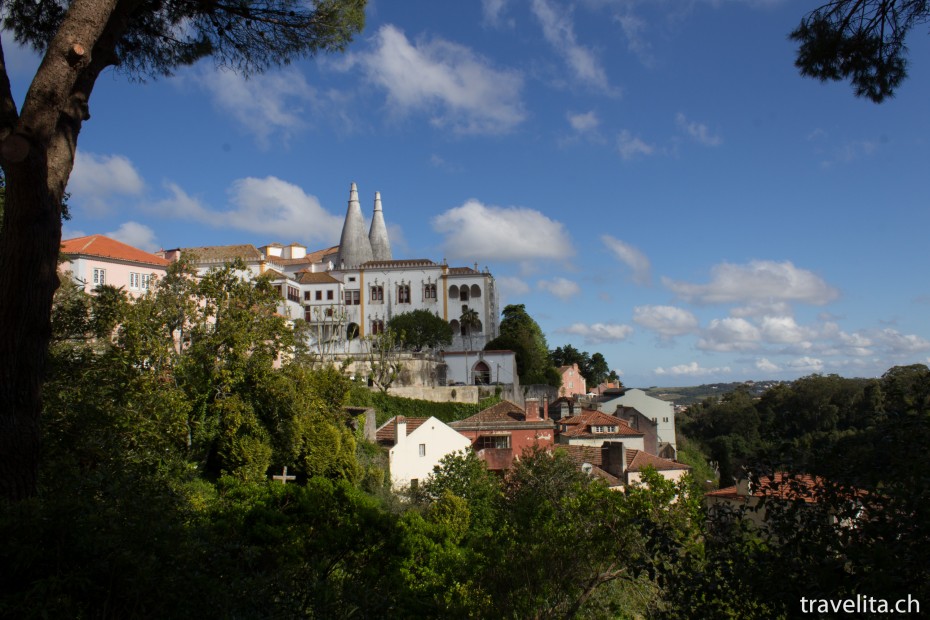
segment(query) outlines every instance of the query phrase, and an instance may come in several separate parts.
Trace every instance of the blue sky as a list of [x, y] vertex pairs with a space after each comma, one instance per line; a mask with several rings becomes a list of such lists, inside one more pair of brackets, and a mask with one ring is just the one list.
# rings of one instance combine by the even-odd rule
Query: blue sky
[[[440, 2], [375, 0], [369, 7], [366, 29], [343, 55], [307, 60], [246, 80], [204, 62], [165, 80], [139, 84], [109, 72], [97, 82], [71, 182], [73, 220], [65, 224], [66, 237], [101, 232], [146, 249], [237, 243], [302, 242], [315, 249], [337, 243], [351, 181], [357, 181], [364, 212], [370, 215], [375, 191], [380, 191], [397, 256], [488, 266], [498, 279], [505, 303], [522, 303], [543, 328], [552, 347], [566, 344], [603, 353], [629, 386], [676, 385], [752, 379], [790, 379], [816, 372], [875, 377], [894, 365], [930, 361], [930, 261], [926, 239], [930, 221], [926, 187], [930, 158], [930, 42], [920, 28], [911, 35], [911, 76], [893, 100], [879, 106], [854, 97], [848, 83], [824, 84], [798, 76], [787, 35], [816, 3], [769, 0], [499, 0]], [[13, 47], [4, 33], [4, 46], [20, 100], [38, 60]]]

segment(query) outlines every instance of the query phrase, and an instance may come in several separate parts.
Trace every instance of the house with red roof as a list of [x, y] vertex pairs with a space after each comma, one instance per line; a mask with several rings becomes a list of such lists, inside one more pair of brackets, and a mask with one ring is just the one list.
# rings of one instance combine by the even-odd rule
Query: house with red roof
[[528, 398], [524, 409], [510, 401], [504, 400], [474, 415], [459, 421], [453, 422], [449, 425], [470, 440], [472, 448], [486, 464], [489, 470], [500, 472], [509, 469], [515, 459], [528, 450], [537, 449], [548, 449], [555, 444], [555, 423], [547, 416], [545, 408], [540, 415], [539, 400], [534, 398]]
[[100, 234], [64, 240], [60, 249], [64, 259], [59, 268], [62, 272], [70, 273], [71, 277], [88, 292], [92, 292], [97, 286], [106, 285], [121, 287], [130, 295], [134, 297], [142, 296], [153, 287], [155, 279], [164, 276], [170, 261]]
[[624, 420], [597, 410], [583, 410], [578, 414], [567, 418], [563, 418], [558, 421], [558, 443], [570, 445], [582, 445], [598, 447], [608, 441], [621, 441], [629, 448], [640, 450], [645, 450], [644, 441], [644, 433], [633, 428]]
[[559, 445], [558, 449], [566, 451], [571, 459], [585, 472], [602, 479], [612, 488], [621, 490], [627, 486], [641, 482], [643, 471], [650, 467], [658, 472], [662, 477], [675, 482], [691, 470], [690, 466], [671, 460], [655, 456], [641, 450], [629, 448], [621, 441], [609, 441], [597, 446], [570, 444]]
[[442, 458], [450, 454], [468, 449], [471, 444], [470, 440], [446, 424], [434, 417], [424, 418], [408, 418], [404, 416], [395, 416], [376, 430], [377, 443], [387, 449], [392, 489], [399, 491], [416, 486], [430, 476], [434, 467], [438, 465]]

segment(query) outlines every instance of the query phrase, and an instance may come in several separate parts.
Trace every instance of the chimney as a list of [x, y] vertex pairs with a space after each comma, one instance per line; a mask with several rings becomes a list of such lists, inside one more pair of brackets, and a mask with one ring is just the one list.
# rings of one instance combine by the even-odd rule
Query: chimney
[[403, 416], [395, 416], [395, 445], [399, 445], [406, 439], [407, 433], [407, 427], [406, 418]]
[[736, 486], [736, 490], [737, 496], [748, 496], [751, 494], [750, 481], [748, 477], [742, 477], [737, 480]]
[[539, 398], [527, 398], [525, 402], [526, 421], [528, 422], [540, 420], [539, 413]]
[[603, 468], [609, 473], [620, 478], [624, 474], [626, 467], [626, 449], [623, 442], [605, 442], [602, 447], [602, 454]]

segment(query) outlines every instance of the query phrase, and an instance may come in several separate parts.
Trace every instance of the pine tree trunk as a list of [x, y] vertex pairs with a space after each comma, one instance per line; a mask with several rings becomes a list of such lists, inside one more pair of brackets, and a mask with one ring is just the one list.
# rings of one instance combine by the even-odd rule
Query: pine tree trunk
[[0, 370], [0, 497], [17, 500], [36, 494], [39, 452], [39, 419], [42, 406], [41, 385], [45, 377], [47, 350], [51, 334], [50, 316], [53, 295], [58, 287], [57, 262], [61, 236], [60, 199], [47, 191], [47, 170], [43, 157], [30, 157], [27, 161], [8, 168], [3, 228], [0, 234]]

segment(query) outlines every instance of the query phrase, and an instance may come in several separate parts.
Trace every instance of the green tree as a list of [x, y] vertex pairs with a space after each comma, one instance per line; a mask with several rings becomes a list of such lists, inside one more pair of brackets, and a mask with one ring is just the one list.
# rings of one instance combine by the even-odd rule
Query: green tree
[[489, 350], [495, 349], [514, 350], [520, 381], [524, 384], [545, 384], [556, 386], [560, 385], [560, 379], [557, 371], [550, 361], [546, 339], [541, 329], [534, 319], [526, 312], [525, 305], [507, 305], [503, 310], [499, 336], [488, 343], [485, 348]]
[[0, 47], [0, 128], [3, 140], [0, 158], [6, 181], [0, 248], [0, 336], [0, 497], [23, 498], [35, 494], [39, 454], [39, 419], [41, 408], [41, 384], [45, 374], [53, 295], [58, 286], [57, 265], [65, 188], [73, 166], [79, 132], [88, 118], [91, 93], [101, 72], [111, 66], [135, 78], [160, 76], [205, 57], [248, 74], [302, 56], [343, 49], [363, 25], [365, 0], [321, 0], [308, 4], [287, 0], [206, 3], [194, 1], [78, 0], [65, 5], [54, 0], [12, 0], [4, 4], [4, 29], [11, 30], [18, 41], [32, 46], [45, 56], [19, 108], [15, 103]]
[[912, 27], [926, 23], [930, 17], [930, 4], [924, 1], [902, 0], [832, 0], [807, 14], [789, 37], [800, 44], [795, 64], [805, 76], [826, 80], [851, 80], [856, 96], [866, 97], [877, 103], [894, 95], [896, 89], [907, 76], [907, 49], [904, 41]]
[[477, 311], [472, 308], [465, 308], [462, 312], [459, 321], [464, 334], [468, 339], [469, 345], [469, 349], [471, 349], [472, 339], [477, 330], [480, 329], [481, 325], [480, 318]]
[[420, 351], [425, 348], [434, 348], [451, 345], [453, 335], [451, 326], [439, 316], [425, 309], [420, 309], [400, 314], [393, 317], [388, 321], [387, 328], [397, 334], [404, 347], [416, 351]]

